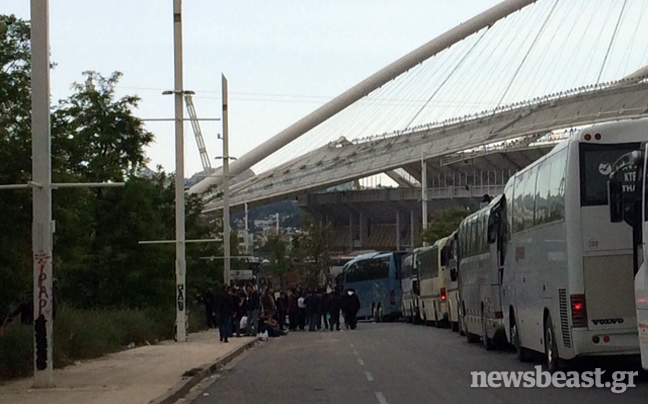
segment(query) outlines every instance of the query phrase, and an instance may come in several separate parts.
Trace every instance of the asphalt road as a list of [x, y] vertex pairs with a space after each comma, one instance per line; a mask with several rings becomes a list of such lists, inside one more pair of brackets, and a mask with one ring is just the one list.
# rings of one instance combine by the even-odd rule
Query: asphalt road
[[[264, 342], [198, 388], [193, 398], [185, 400], [198, 404], [247, 403], [262, 404], [285, 403], [355, 403], [359, 404], [436, 403], [568, 403], [648, 403], [648, 378], [644, 373], [639, 375], [636, 385], [619, 394], [612, 393], [609, 388], [515, 388], [511, 387], [489, 388], [471, 387], [471, 371], [535, 371], [536, 363], [519, 363], [511, 351], [486, 352], [479, 344], [468, 344], [464, 338], [449, 330], [399, 323], [375, 323], [361, 322], [357, 330], [334, 332], [293, 332], [286, 336]], [[610, 381], [609, 375], [614, 371], [638, 371], [637, 361], [623, 361], [614, 364], [609, 361], [589, 363], [581, 363], [565, 371], [592, 371], [598, 367], [606, 371], [601, 382]]]

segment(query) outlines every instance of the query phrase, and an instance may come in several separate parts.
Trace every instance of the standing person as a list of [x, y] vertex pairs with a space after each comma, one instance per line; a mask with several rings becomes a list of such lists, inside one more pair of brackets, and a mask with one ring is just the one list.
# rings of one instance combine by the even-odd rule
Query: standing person
[[340, 317], [341, 301], [342, 297], [341, 297], [339, 289], [336, 288], [331, 295], [329, 303], [330, 322], [330, 330], [333, 331], [334, 325], [339, 332], [340, 329]]
[[289, 320], [289, 330], [293, 331], [297, 330], [299, 313], [298, 300], [299, 297], [294, 290], [289, 290], [287, 294], [287, 308]]
[[324, 325], [324, 330], [327, 331], [329, 330], [329, 323], [331, 315], [330, 312], [330, 304], [332, 293], [326, 293], [326, 289], [322, 289], [321, 317]]
[[204, 303], [206, 317], [206, 321], [208, 328], [218, 328], [218, 322], [216, 316], [215, 303], [216, 305], [216, 297], [211, 286], [207, 291], [202, 294], [198, 296], [198, 301]]
[[264, 312], [268, 312], [271, 317], [277, 317], [277, 309], [275, 300], [274, 296], [274, 292], [272, 288], [267, 288], [263, 296], [261, 301], [262, 305], [262, 309]]
[[236, 301], [238, 306], [236, 315], [235, 322], [236, 337], [241, 337], [241, 320], [247, 313], [247, 301], [245, 293], [243, 289], [235, 291]]
[[283, 292], [281, 292], [278, 299], [276, 300], [277, 316], [278, 316], [277, 321], [281, 330], [285, 330], [285, 322], [287, 311], [288, 306], [286, 294]]
[[219, 328], [221, 341], [227, 343], [229, 338], [232, 334], [233, 318], [235, 318], [238, 307], [238, 305], [233, 294], [231, 287], [226, 287], [218, 300], [220, 304], [220, 326]]
[[298, 299], [298, 321], [299, 329], [304, 332], [306, 321], [307, 316], [306, 313], [306, 292], [302, 292]]
[[321, 298], [318, 298], [318, 292], [314, 289], [310, 289], [305, 301], [306, 308], [305, 309], [308, 320], [309, 327], [309, 331], [316, 331], [317, 326], [320, 319], [320, 308]]
[[356, 329], [357, 323], [357, 313], [360, 308], [360, 302], [358, 296], [353, 288], [349, 288], [346, 293], [342, 298], [342, 310], [344, 314], [345, 320], [345, 324], [346, 328]]
[[256, 289], [252, 284], [248, 284], [247, 289], [247, 315], [248, 319], [247, 336], [256, 336], [258, 328], [259, 315], [261, 304], [261, 300], [259, 294]]

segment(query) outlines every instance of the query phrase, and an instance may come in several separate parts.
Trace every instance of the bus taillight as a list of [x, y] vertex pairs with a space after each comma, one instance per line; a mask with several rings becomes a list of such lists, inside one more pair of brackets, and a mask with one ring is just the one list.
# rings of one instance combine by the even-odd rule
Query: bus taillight
[[587, 317], [585, 301], [585, 294], [572, 294], [571, 297], [571, 305], [572, 319], [573, 327], [587, 327], [588, 322]]
[[396, 303], [395, 300], [395, 294], [394, 290], [391, 290], [390, 295], [390, 304], [394, 305]]
[[445, 302], [447, 298], [446, 292], [446, 288], [441, 288], [440, 293], [441, 294], [440, 297], [442, 302]]

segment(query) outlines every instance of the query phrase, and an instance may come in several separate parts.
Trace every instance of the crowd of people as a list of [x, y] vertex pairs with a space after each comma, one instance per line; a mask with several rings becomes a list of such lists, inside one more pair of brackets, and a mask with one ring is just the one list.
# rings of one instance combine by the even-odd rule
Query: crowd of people
[[299, 287], [276, 293], [271, 287], [260, 293], [253, 284], [238, 287], [230, 286], [217, 293], [210, 288], [198, 298], [205, 306], [207, 325], [211, 328], [219, 328], [221, 342], [227, 342], [230, 337], [265, 335], [275, 337], [284, 335], [289, 331], [298, 331], [337, 330], [341, 330], [341, 313], [344, 319], [344, 324], [347, 329], [355, 329], [357, 325], [357, 313], [360, 308], [359, 298], [353, 288], [343, 292], [339, 287], [333, 290], [310, 288], [306, 290]]

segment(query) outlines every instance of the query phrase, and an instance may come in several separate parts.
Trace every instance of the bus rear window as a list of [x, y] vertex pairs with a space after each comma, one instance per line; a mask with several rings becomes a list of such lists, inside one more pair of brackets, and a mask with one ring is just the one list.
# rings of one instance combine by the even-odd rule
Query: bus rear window
[[612, 165], [618, 158], [627, 153], [634, 150], [638, 150], [639, 143], [613, 144], [591, 144], [581, 143], [579, 148], [580, 162], [581, 206], [595, 206], [608, 204], [607, 187], [607, 182], [612, 169]]

